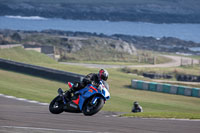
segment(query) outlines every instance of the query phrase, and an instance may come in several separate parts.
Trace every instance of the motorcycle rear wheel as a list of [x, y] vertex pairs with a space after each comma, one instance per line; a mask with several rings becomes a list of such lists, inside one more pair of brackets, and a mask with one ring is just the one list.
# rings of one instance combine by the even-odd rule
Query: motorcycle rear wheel
[[59, 97], [61, 96], [58, 96], [54, 98], [51, 102], [49, 106], [49, 111], [53, 114], [59, 114], [63, 112], [64, 111], [63, 108], [64, 104], [61, 98]]
[[96, 103], [93, 105], [91, 105], [91, 100], [89, 100], [85, 103], [87, 104], [84, 104], [83, 109], [83, 114], [87, 116], [91, 116], [95, 114], [100, 111], [104, 104], [104, 99], [100, 98], [98, 99], [97, 99]]

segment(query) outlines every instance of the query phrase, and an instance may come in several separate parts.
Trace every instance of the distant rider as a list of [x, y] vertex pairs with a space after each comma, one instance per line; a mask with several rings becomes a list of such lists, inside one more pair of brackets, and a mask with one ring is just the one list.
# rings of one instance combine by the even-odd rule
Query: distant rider
[[136, 100], [133, 104], [132, 112], [135, 113], [139, 112], [143, 112], [143, 109], [142, 108]]
[[86, 86], [86, 85], [91, 84], [97, 87], [100, 85], [100, 81], [103, 81], [101, 80], [106, 81], [108, 79], [108, 75], [109, 75], [107, 71], [108, 70], [102, 69], [100, 69], [98, 74], [94, 73], [91, 73], [84, 77], [82, 81], [83, 82], [75, 82], [72, 88], [69, 89], [66, 94], [66, 95], [69, 100], [71, 98], [71, 94], [77, 91], [78, 91]]

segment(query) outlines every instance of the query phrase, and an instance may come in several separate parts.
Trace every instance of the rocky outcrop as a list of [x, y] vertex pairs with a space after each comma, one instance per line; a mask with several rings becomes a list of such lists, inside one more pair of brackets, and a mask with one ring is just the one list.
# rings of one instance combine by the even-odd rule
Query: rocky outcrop
[[194, 54], [200, 54], [200, 51], [193, 51], [189, 48], [200, 47], [200, 43], [194, 43], [196, 42], [182, 40], [174, 37], [165, 37], [159, 38], [149, 37], [135, 36], [125, 35], [121, 35], [117, 34], [119, 35], [114, 35], [112, 36], [118, 39], [121, 39], [127, 42], [132, 43], [133, 43], [136, 48], [138, 49], [147, 50], [163, 52], [170, 52], [174, 53], [179, 52], [177, 53]]
[[100, 49], [112, 50], [129, 54], [136, 54], [136, 49], [156, 51], [163, 52], [168, 52], [177, 53], [175, 52], [190, 54], [194, 54], [199, 55], [200, 51], [192, 51], [191, 48], [200, 47], [200, 43], [196, 43], [191, 41], [187, 41], [172, 37], [168, 37], [156, 38], [152, 37], [134, 36], [117, 34], [109, 36], [108, 35], [92, 33], [84, 32], [58, 31], [60, 30], [45, 30], [40, 32], [34, 31], [22, 31], [4, 30], [0, 30], [0, 45], [6, 44], [11, 43], [9, 44], [16, 43], [24, 43], [32, 45], [51, 45], [62, 48], [63, 49], [68, 52], [73, 53], [83, 49], [86, 48], [90, 47], [97, 50]]
[[84, 34], [69, 32], [63, 32], [59, 31], [55, 32], [51, 31], [35, 32], [34, 31], [30, 32], [25, 31], [18, 31], [8, 30], [4, 31], [0, 31], [0, 45], [6, 44], [5, 43], [5, 42], [9, 43], [8, 39], [10, 42], [14, 42], [29, 45], [39, 45], [37, 46], [48, 45], [55, 46], [64, 50], [70, 53], [74, 53], [84, 49], [91, 48], [94, 50], [110, 51], [114, 51], [129, 54], [136, 54], [136, 49], [132, 43], [128, 43], [119, 39], [113, 39], [110, 37], [99, 37], [94, 35], [90, 35], [86, 33]]
[[109, 50], [113, 50], [119, 52], [131, 54], [136, 54], [136, 49], [132, 43], [128, 43], [124, 41], [120, 40], [108, 39], [109, 38], [92, 37], [86, 38], [88, 37], [83, 38], [75, 37], [72, 39], [68, 39], [68, 41], [66, 41], [64, 45], [65, 45], [65, 49], [69, 52], [76, 52], [82, 49], [89, 47], [93, 48], [95, 50], [101, 50], [99, 49], [105, 50], [103, 49]]

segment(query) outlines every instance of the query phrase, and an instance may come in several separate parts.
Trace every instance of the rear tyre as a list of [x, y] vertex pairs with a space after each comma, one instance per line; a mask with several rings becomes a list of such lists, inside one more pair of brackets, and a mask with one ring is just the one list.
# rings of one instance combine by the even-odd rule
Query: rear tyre
[[51, 102], [49, 106], [49, 111], [53, 114], [59, 114], [63, 112], [64, 111], [63, 108], [64, 104], [60, 96], [58, 96], [54, 98]]
[[87, 116], [91, 116], [95, 114], [100, 111], [104, 104], [104, 99], [100, 98], [98, 99], [97, 100], [95, 104], [91, 104], [91, 100], [89, 100], [84, 104], [83, 109], [83, 114]]

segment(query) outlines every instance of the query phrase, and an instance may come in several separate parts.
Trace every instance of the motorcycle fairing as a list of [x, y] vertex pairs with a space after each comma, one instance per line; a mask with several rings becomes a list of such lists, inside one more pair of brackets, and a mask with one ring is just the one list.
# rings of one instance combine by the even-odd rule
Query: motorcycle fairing
[[74, 103], [78, 105], [79, 104], [80, 96], [77, 96], [79, 97], [75, 100], [72, 100]]
[[101, 95], [102, 95], [103, 98], [103, 96], [100, 91], [101, 90], [96, 89], [92, 84], [90, 84], [88, 85], [84, 88], [80, 90], [79, 91], [80, 95], [79, 106], [80, 110], [82, 110], [83, 105], [86, 99], [90, 98], [91, 97], [96, 94]]
[[106, 89], [102, 89], [102, 93], [106, 100], [109, 100], [110, 98], [110, 94], [108, 90]]

